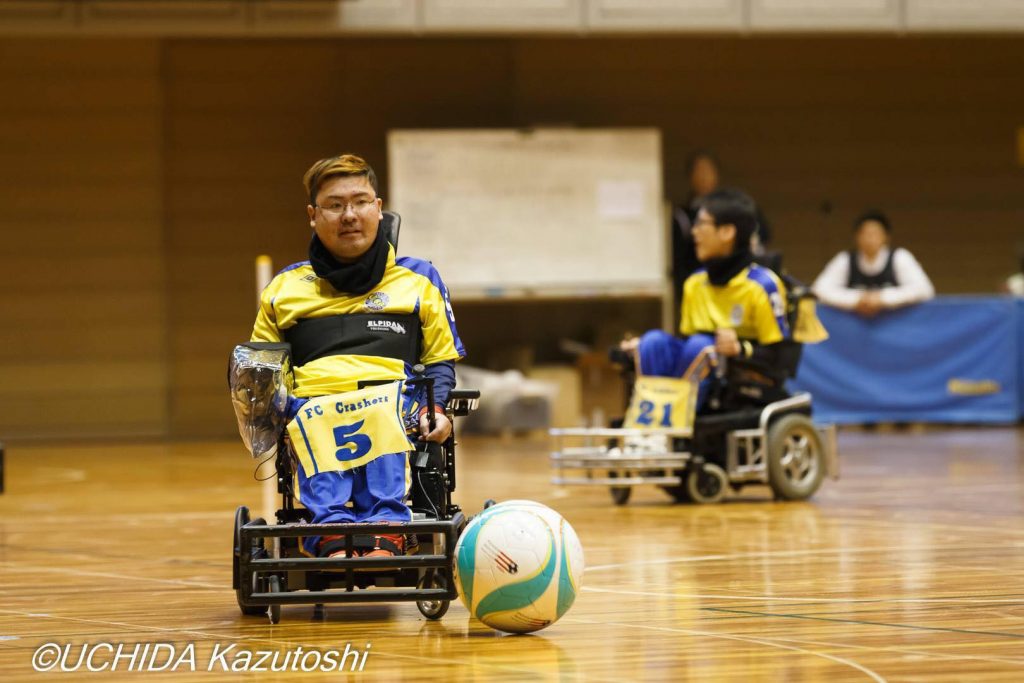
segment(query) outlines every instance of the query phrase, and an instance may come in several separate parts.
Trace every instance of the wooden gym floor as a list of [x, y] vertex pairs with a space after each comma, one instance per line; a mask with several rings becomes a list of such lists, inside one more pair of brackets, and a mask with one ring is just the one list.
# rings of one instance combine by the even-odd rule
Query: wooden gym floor
[[[746, 489], [742, 497], [717, 506], [672, 506], [660, 491], [639, 489], [627, 507], [612, 507], [606, 489], [557, 490], [548, 483], [546, 442], [463, 439], [457, 499], [471, 514], [487, 499], [530, 498], [550, 504], [570, 519], [584, 543], [587, 565], [583, 589], [574, 607], [560, 622], [533, 636], [502, 636], [471, 620], [458, 602], [440, 623], [426, 622], [412, 603], [328, 607], [324, 621], [314, 621], [309, 606], [285, 607], [280, 625], [239, 615], [230, 585], [231, 525], [236, 505], [260, 506], [260, 486], [252, 480], [252, 462], [237, 441], [164, 444], [14, 445], [7, 448], [6, 492], [0, 496], [0, 678], [6, 681], [42, 679], [32, 668], [32, 655], [45, 643], [72, 644], [71, 665], [84, 645], [168, 643], [183, 657], [191, 645], [198, 672], [183, 664], [160, 679], [238, 678], [222, 669], [223, 649], [279, 652], [360, 650], [366, 680], [511, 681], [533, 680], [794, 681], [1024, 681], [1024, 430], [1006, 428], [932, 430], [914, 433], [842, 432], [840, 437], [842, 476], [807, 503], [772, 503], [764, 490]], [[314, 679], [317, 674], [251, 673], [257, 680]], [[119, 676], [125, 680], [159, 675], [137, 671], [121, 660]], [[219, 646], [222, 656], [210, 674], [205, 669]], [[82, 669], [63, 680], [89, 679]], [[103, 650], [95, 662], [110, 662]]]

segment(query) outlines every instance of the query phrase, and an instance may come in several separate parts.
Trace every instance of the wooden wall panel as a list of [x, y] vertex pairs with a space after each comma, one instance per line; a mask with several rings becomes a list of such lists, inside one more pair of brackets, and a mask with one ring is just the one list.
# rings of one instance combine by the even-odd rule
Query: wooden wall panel
[[[1024, 236], [1022, 170], [1014, 165], [1014, 135], [1024, 109], [1024, 55], [1014, 39], [770, 38], [677, 37], [598, 39], [476, 39], [235, 42], [175, 41], [167, 47], [167, 194], [171, 280], [173, 430], [179, 434], [219, 433], [232, 424], [220, 370], [232, 344], [248, 335], [254, 312], [252, 259], [269, 252], [279, 267], [304, 257], [307, 233], [299, 178], [309, 163], [323, 154], [357, 150], [377, 165], [386, 199], [385, 134], [389, 128], [558, 125], [659, 127], [664, 132], [667, 194], [675, 201], [684, 197], [683, 161], [690, 150], [704, 146], [718, 151], [728, 182], [747, 188], [764, 206], [791, 271], [810, 280], [834, 252], [848, 246], [852, 216], [869, 205], [891, 212], [898, 242], [916, 252], [942, 293], [994, 291], [999, 273], [1012, 269], [1011, 244]], [[481, 364], [499, 342], [489, 330], [508, 313], [474, 304], [464, 317], [464, 336]], [[565, 334], [586, 336], [580, 316], [554, 317], [548, 327], [565, 322]], [[545, 329], [541, 336], [550, 342], [559, 330]]]
[[158, 76], [159, 46], [155, 41], [15, 40], [0, 41], [0, 278], [0, 350], [0, 437], [15, 438], [167, 434], [166, 318], [161, 219], [161, 99]]
[[[224, 386], [224, 365], [231, 346], [248, 337], [255, 311], [253, 258], [269, 252], [278, 267], [304, 258], [308, 234], [300, 176], [315, 158], [347, 150], [361, 152], [376, 164], [387, 200], [386, 131], [396, 127], [656, 126], [663, 130], [666, 192], [672, 201], [684, 198], [683, 159], [696, 147], [716, 150], [727, 182], [746, 188], [762, 203], [793, 274], [810, 280], [833, 253], [849, 244], [851, 218], [864, 207], [879, 206], [893, 215], [897, 241], [915, 251], [942, 293], [994, 291], [1000, 277], [1014, 267], [1013, 244], [1024, 237], [1024, 172], [1015, 162], [1015, 139], [1024, 117], [1024, 51], [1013, 37], [787, 37], [634, 36], [625, 38], [370, 38], [270, 40], [0, 40], [0, 245], [4, 359], [0, 366], [0, 434], [164, 433], [184, 437], [232, 433], [234, 425]], [[30, 363], [41, 367], [38, 378], [68, 376], [77, 394], [64, 421], [29, 411], [21, 400], [34, 375], [21, 370]], [[505, 313], [474, 306], [463, 318], [471, 355], [483, 360], [496, 342], [490, 329]], [[589, 308], [565, 318], [566, 334], [582, 336]], [[131, 402], [131, 411], [110, 417], [110, 397]], [[124, 375], [121, 384], [98, 380], [108, 374]], [[558, 330], [544, 329], [544, 340], [556, 339]]]

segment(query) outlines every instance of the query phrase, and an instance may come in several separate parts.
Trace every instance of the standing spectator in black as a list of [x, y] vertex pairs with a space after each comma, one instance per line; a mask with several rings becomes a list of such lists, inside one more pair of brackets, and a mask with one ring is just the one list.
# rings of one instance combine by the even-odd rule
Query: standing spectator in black
[[871, 317], [886, 309], [892, 309], [929, 300], [935, 296], [934, 287], [919, 263], [907, 249], [889, 247], [892, 229], [890, 221], [885, 214], [877, 210], [869, 210], [857, 218], [854, 224], [856, 248], [836, 255], [827, 265], [811, 287], [820, 301], [834, 307], [852, 311], [866, 317]]
[[[689, 192], [685, 201], [673, 208], [671, 237], [672, 257], [673, 310], [677, 316], [680, 309], [683, 284], [686, 278], [701, 267], [696, 254], [691, 230], [703, 199], [720, 186], [719, 164], [713, 154], [706, 150], [697, 150], [687, 159], [686, 172], [689, 183]], [[756, 214], [758, 227], [751, 239], [751, 249], [756, 261], [777, 272], [780, 270], [781, 255], [765, 251], [771, 240], [770, 227], [758, 207]]]

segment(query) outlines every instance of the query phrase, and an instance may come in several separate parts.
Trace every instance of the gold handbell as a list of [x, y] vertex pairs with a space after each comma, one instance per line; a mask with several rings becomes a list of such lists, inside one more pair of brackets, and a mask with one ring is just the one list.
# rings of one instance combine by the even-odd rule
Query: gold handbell
[[818, 317], [816, 311], [816, 299], [809, 297], [805, 297], [799, 300], [793, 335], [793, 340], [800, 343], [813, 344], [823, 342], [829, 338], [828, 332]]

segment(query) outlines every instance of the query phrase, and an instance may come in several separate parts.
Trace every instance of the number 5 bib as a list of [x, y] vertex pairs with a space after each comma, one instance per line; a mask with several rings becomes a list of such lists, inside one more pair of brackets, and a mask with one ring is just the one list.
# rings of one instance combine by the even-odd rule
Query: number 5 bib
[[692, 428], [698, 387], [691, 380], [654, 376], [638, 376], [635, 383], [631, 400], [623, 424], [625, 428], [670, 429], [683, 430]]
[[394, 382], [389, 384], [369, 387], [360, 390], [314, 398], [305, 403], [287, 427], [296, 454], [307, 478], [322, 472], [348, 470], [361, 466], [382, 455], [412, 450], [412, 446], [407, 438], [401, 417], [402, 397], [402, 382]]

